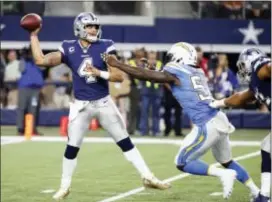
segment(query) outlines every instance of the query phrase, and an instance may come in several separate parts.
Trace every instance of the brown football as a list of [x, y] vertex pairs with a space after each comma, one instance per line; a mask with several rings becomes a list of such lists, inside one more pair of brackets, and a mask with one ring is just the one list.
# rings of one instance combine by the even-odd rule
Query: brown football
[[42, 22], [42, 18], [39, 15], [34, 13], [29, 13], [31, 14], [28, 14], [22, 17], [20, 23], [21, 27], [22, 27], [27, 30], [29, 31], [33, 31], [40, 27]]

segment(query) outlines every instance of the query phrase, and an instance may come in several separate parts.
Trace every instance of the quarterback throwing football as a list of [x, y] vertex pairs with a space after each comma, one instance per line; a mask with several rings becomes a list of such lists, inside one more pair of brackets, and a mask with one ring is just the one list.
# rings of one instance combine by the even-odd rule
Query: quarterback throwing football
[[[58, 51], [44, 55], [40, 47], [38, 36], [40, 28], [30, 33], [30, 37], [32, 52], [36, 64], [45, 67], [52, 67], [64, 63], [71, 69], [73, 78], [73, 87], [75, 100], [70, 106], [68, 133], [68, 142], [63, 159], [61, 185], [59, 191], [52, 197], [58, 201], [66, 197], [70, 191], [72, 177], [77, 164], [77, 155], [83, 140], [84, 135], [88, 128], [90, 121], [93, 117], [97, 118], [102, 126], [111, 136], [123, 152], [127, 160], [131, 162], [143, 178], [143, 182], [146, 187], [162, 189], [168, 189], [170, 185], [159, 180], [152, 174], [140, 153], [131, 141], [126, 130], [125, 124], [117, 108], [109, 95], [108, 81], [118, 82], [122, 82], [123, 78], [120, 70], [107, 65], [100, 56], [104, 52], [111, 54], [116, 54], [114, 43], [112, 40], [104, 39], [100, 39], [101, 33], [101, 27], [97, 17], [92, 13], [81, 13], [74, 19], [74, 33], [78, 40], [63, 41]], [[99, 75], [95, 76], [86, 70], [92, 65], [99, 69]]]

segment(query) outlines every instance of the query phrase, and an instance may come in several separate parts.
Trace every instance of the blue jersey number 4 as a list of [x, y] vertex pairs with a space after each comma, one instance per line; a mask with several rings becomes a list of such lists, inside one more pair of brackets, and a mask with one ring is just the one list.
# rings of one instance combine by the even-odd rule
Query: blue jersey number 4
[[87, 73], [85, 68], [87, 67], [87, 64], [92, 65], [92, 58], [85, 58], [80, 65], [78, 69], [78, 73], [80, 77], [85, 77], [86, 83], [94, 83], [98, 80], [95, 79], [97, 78], [92, 76], [88, 73]]

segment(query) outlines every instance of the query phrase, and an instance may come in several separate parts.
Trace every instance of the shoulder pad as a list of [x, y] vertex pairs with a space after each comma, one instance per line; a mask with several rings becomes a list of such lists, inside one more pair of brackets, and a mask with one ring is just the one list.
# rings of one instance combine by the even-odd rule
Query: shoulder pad
[[68, 49], [66, 48], [71, 46], [68, 46], [73, 44], [78, 40], [64, 40], [59, 48], [58, 47], [59, 51], [60, 51], [65, 55], [66, 50], [64, 49]]
[[114, 44], [113, 40], [109, 39], [100, 39], [99, 41], [107, 46], [113, 45]]
[[253, 62], [252, 67], [254, 72], [258, 72], [259, 69], [265, 65], [269, 63], [271, 63], [271, 59], [267, 57], [261, 57], [259, 58]]
[[170, 62], [168, 63], [163, 67], [167, 70], [169, 70], [177, 72], [183, 72], [188, 74], [192, 74], [192, 72], [186, 68], [186, 66], [178, 64], [174, 62]]
[[63, 43], [72, 43], [76, 42], [76, 40], [64, 40]]
[[165, 67], [168, 67], [178, 69], [180, 68], [179, 64], [178, 64], [174, 62], [170, 62], [166, 64]]
[[106, 52], [108, 53], [116, 50], [116, 48], [115, 48], [113, 40], [109, 39], [100, 39], [99, 42], [103, 44], [104, 46], [105, 44]]

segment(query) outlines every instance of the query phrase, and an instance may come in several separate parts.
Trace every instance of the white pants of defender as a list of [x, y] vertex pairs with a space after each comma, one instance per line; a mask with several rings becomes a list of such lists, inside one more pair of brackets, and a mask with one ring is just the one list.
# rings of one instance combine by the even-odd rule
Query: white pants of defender
[[129, 136], [128, 135], [126, 129], [125, 124], [116, 106], [110, 96], [108, 96], [101, 99], [94, 101], [87, 101], [75, 100], [74, 103], [70, 103], [69, 123], [68, 130], [68, 145], [79, 147], [81, 146], [84, 136], [88, 129], [91, 119], [97, 118], [99, 122], [102, 126], [109, 134], [114, 140], [116, 142], [117, 142]]
[[192, 130], [186, 137], [183, 142], [177, 155], [176, 154], [175, 163], [177, 165], [184, 165], [190, 161], [198, 159], [210, 149], [211, 149], [214, 156], [217, 162], [221, 163], [225, 163], [231, 160], [232, 158], [231, 148], [229, 138], [230, 133], [234, 132], [235, 128], [229, 121], [225, 114], [223, 112], [219, 111], [216, 116], [209, 120], [206, 124], [202, 126], [198, 126], [194, 125]]

